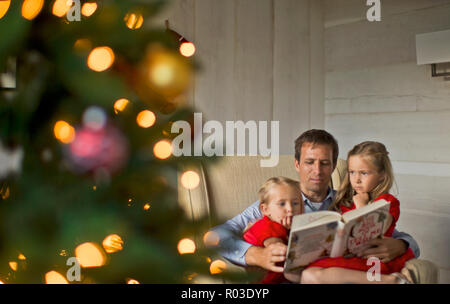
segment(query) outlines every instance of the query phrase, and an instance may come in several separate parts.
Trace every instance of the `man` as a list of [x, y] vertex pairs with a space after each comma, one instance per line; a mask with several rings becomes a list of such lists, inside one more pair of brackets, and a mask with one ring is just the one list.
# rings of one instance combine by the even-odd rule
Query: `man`
[[[306, 213], [321, 210], [327, 210], [335, 198], [336, 191], [329, 187], [332, 173], [336, 166], [339, 152], [337, 143], [333, 136], [326, 131], [313, 129], [305, 132], [295, 141], [295, 153], [294, 166], [299, 175], [300, 184]], [[212, 229], [220, 235], [219, 253], [233, 263], [243, 266], [257, 266], [275, 272], [282, 272], [284, 268], [276, 265], [276, 263], [285, 261], [287, 246], [280, 243], [271, 244], [267, 247], [252, 246], [241, 239], [242, 232], [248, 224], [262, 218], [258, 200], [240, 214], [223, 224]], [[370, 242], [370, 248], [363, 251], [358, 255], [365, 258], [378, 257], [382, 262], [387, 262], [401, 255], [410, 247], [417, 258], [420, 253], [419, 248], [415, 240], [409, 235], [395, 230], [392, 238], [375, 239]], [[289, 218], [288, 225], [293, 220]]]

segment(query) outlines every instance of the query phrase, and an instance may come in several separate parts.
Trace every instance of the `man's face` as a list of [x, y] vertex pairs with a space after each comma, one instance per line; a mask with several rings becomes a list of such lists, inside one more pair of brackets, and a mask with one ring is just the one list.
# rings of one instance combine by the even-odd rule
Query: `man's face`
[[327, 145], [308, 143], [304, 143], [301, 148], [300, 161], [295, 160], [295, 167], [299, 175], [302, 192], [307, 196], [312, 198], [317, 197], [322, 197], [326, 196], [332, 173], [335, 167], [333, 163], [333, 153], [331, 145]]

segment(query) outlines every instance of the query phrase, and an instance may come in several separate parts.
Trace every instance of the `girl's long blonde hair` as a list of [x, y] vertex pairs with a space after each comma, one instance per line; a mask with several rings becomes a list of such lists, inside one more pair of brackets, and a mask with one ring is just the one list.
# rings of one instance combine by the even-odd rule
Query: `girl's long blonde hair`
[[[367, 141], [356, 145], [353, 149], [348, 152], [347, 163], [351, 156], [361, 156], [370, 161], [378, 171], [380, 173], [384, 173], [385, 176], [381, 183], [376, 186], [369, 194], [371, 201], [384, 193], [388, 193], [394, 183], [394, 179], [392, 167], [386, 148], [382, 143], [371, 141]], [[340, 211], [339, 207], [343, 205], [350, 208], [352, 205], [354, 191], [350, 182], [349, 174], [347, 170], [342, 184], [337, 194], [334, 202], [330, 205], [329, 210]]]
[[268, 196], [269, 192], [274, 186], [283, 184], [288, 185], [296, 189], [297, 189], [301, 196], [301, 193], [300, 186], [299, 182], [286, 177], [280, 176], [278, 177], [273, 177], [268, 179], [261, 187], [258, 192], [258, 196], [259, 198], [260, 204], [267, 204], [268, 202]]

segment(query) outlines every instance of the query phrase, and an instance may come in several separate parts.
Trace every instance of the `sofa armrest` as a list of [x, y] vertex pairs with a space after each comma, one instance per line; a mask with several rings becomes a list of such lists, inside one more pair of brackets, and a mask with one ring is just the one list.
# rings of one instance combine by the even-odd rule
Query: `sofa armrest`
[[[181, 207], [189, 218], [194, 221], [205, 217], [205, 216], [210, 218], [210, 205], [208, 192], [205, 177], [204, 167], [200, 165], [196, 166], [191, 165], [184, 167], [182, 171], [178, 173], [178, 200]], [[192, 189], [188, 189], [182, 186], [181, 179], [181, 174], [187, 171], [193, 171], [198, 174], [200, 180], [199, 184], [196, 188]]]

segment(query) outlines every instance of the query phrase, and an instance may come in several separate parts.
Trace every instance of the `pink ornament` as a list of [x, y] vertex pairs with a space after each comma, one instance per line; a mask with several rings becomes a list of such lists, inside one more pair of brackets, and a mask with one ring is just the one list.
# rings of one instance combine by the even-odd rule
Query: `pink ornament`
[[75, 138], [66, 151], [71, 169], [77, 173], [96, 173], [99, 171], [105, 171], [110, 174], [114, 173], [123, 167], [128, 157], [128, 142], [118, 129], [106, 123], [104, 128], [94, 129], [86, 126], [76, 129], [76, 133]]

